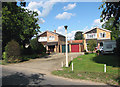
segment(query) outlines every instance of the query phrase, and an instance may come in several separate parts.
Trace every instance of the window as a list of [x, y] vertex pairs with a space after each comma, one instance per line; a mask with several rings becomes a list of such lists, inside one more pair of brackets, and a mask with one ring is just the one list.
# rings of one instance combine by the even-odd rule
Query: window
[[39, 42], [46, 41], [47, 41], [47, 37], [40, 37], [38, 40]]
[[55, 40], [55, 37], [53, 36], [49, 36], [49, 40]]
[[92, 39], [97, 37], [97, 34], [95, 33], [88, 33], [90, 34], [86, 34], [87, 39]]
[[100, 46], [103, 46], [103, 42], [100, 42]]
[[102, 38], [106, 37], [106, 33], [104, 32], [100, 33], [99, 32], [99, 37]]

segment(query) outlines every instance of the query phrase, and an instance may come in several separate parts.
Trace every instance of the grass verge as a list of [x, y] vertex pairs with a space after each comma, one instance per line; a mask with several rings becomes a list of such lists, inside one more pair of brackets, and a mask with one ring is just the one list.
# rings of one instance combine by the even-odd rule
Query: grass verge
[[[119, 68], [119, 63], [118, 59], [119, 60], [118, 56], [114, 55], [104, 55], [96, 56], [96, 54], [88, 54], [86, 55], [82, 55], [76, 58], [72, 61], [74, 65], [74, 69], [73, 73], [71, 70], [71, 66], [68, 68], [63, 67], [63, 70], [53, 71], [52, 74], [65, 77], [67, 78], [76, 79], [80, 79], [89, 80], [93, 81], [100, 82], [113, 85], [118, 85], [120, 80], [119, 70], [120, 66]], [[108, 72], [104, 73], [104, 64], [108, 65], [107, 66], [107, 71]]]

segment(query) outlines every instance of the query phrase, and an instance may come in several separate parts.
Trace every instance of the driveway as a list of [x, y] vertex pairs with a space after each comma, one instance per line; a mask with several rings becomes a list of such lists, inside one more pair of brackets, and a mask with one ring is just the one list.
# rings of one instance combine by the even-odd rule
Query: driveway
[[[56, 70], [61, 68], [61, 62], [63, 61], [65, 65], [65, 54], [63, 53], [57, 53], [59, 54], [55, 54], [47, 56], [42, 58], [32, 59], [29, 61], [21, 63], [5, 65], [2, 65], [2, 71], [3, 85], [104, 85], [106, 84], [93, 82], [81, 80], [73, 80], [61, 77], [55, 76], [51, 74], [51, 71]], [[82, 55], [82, 53], [69, 53], [69, 61], [71, 60], [71, 56], [73, 58], [77, 58], [75, 57]]]

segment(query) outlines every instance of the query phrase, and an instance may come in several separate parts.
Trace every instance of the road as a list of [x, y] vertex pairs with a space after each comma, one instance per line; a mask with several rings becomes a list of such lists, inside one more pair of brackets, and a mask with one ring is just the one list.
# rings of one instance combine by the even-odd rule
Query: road
[[[57, 85], [107, 85], [103, 83], [98, 83], [89, 81], [81, 80], [74, 80], [66, 78], [55, 76], [51, 74], [51, 71], [58, 69], [60, 69], [61, 63], [61, 61], [64, 61], [65, 63], [65, 55], [63, 54], [56, 54], [54, 55], [50, 55], [44, 58], [39, 59], [35, 59], [25, 62], [16, 64], [2, 65], [1, 64], [2, 68], [2, 85], [50, 85], [48, 86]], [[73, 53], [75, 54], [69, 54], [69, 61], [72, 56], [73, 58], [82, 54], [77, 54]]]

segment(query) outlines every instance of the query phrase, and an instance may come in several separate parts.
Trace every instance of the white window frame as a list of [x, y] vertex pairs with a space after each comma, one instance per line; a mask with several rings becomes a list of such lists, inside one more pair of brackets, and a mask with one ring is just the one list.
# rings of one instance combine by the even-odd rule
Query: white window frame
[[[102, 38], [105, 38], [106, 36], [106, 32], [101, 32], [100, 34], [99, 32], [99, 37]], [[104, 37], [103, 36], [104, 34]]]

